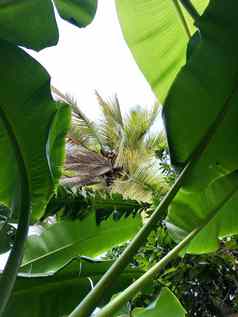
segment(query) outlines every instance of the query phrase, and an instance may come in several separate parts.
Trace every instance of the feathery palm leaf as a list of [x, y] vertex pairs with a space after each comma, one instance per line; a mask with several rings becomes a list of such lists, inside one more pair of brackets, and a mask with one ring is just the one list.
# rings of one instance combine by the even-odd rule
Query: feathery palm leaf
[[150, 164], [147, 162], [146, 164], [138, 166], [134, 165], [134, 168], [131, 167], [129, 174], [124, 174], [124, 180], [122, 176], [122, 178], [115, 180], [112, 190], [121, 194], [125, 197], [133, 199], [140, 201], [151, 202], [154, 194], [162, 196], [169, 190], [169, 185], [165, 179], [160, 172], [158, 165], [156, 168], [156, 162], [151, 160]]
[[99, 104], [103, 113], [105, 119], [108, 119], [110, 122], [112, 119], [116, 122], [123, 128], [123, 120], [120, 104], [117, 95], [114, 96], [114, 98], [109, 98], [111, 99], [105, 100], [96, 90], [95, 93]]
[[137, 148], [143, 140], [144, 138], [149, 132], [155, 121], [155, 120], [158, 116], [160, 109], [160, 105], [157, 103], [155, 103], [151, 111], [146, 110], [139, 106], [131, 110], [127, 118], [125, 125], [125, 129], [124, 129], [127, 142], [126, 146], [134, 147]]
[[69, 133], [69, 137], [76, 143], [78, 143], [86, 147], [93, 148], [98, 144], [102, 150], [103, 148], [103, 144], [99, 133], [98, 135], [98, 129], [95, 123], [90, 120], [80, 109], [75, 98], [74, 98], [68, 94], [64, 94], [56, 88], [52, 86], [52, 91], [56, 96], [60, 100], [70, 105], [72, 109], [72, 126]]
[[112, 99], [105, 100], [97, 91], [96, 94], [102, 113], [100, 124], [93, 123], [81, 112], [75, 100], [67, 95], [65, 96], [54, 88], [54, 92], [64, 101], [70, 104], [73, 110], [73, 117], [72, 128], [69, 135], [69, 143], [67, 149], [67, 159], [65, 165], [65, 175], [62, 180], [62, 184], [70, 186], [80, 185], [78, 186], [97, 184], [103, 184], [110, 187], [110, 191], [122, 193], [124, 196], [145, 201], [150, 201], [154, 192], [164, 193], [168, 187], [162, 176], [156, 161], [156, 155], [165, 145], [165, 137], [162, 133], [156, 134], [151, 131], [154, 123], [160, 112], [160, 105], [156, 102], [150, 111], [141, 107], [137, 107], [129, 111], [128, 115], [123, 118], [120, 105], [117, 95]]
[[123, 130], [124, 126], [123, 119], [120, 106], [119, 101], [116, 95], [115, 95], [113, 99], [107, 100], [100, 96], [100, 95], [96, 90], [96, 96], [102, 112], [102, 117], [99, 128], [105, 144], [111, 149], [113, 149], [117, 151], [118, 147], [118, 142], [123, 136]]
[[166, 137], [164, 131], [159, 132], [161, 133], [154, 134], [150, 134], [146, 135], [144, 142], [145, 149], [146, 153], [147, 151], [153, 153], [164, 150], [168, 148], [167, 143]]
[[96, 184], [102, 182], [104, 178], [107, 174], [113, 173], [113, 167], [111, 161], [100, 154], [84, 147], [80, 145], [68, 144], [67, 147], [67, 155], [65, 165], [65, 170], [72, 173], [67, 175], [62, 178], [61, 183], [68, 186], [81, 185], [81, 186], [85, 185]]
[[136, 107], [129, 112], [125, 121], [123, 132], [123, 137], [121, 138], [116, 163], [117, 166], [121, 166], [128, 167], [128, 163], [132, 162], [134, 164], [131, 156], [131, 152], [134, 151], [133, 156], [139, 156], [139, 160], [143, 162], [144, 161], [150, 159], [150, 154], [154, 155], [155, 150], [158, 143], [154, 142], [152, 145], [152, 138], [158, 141], [162, 138], [160, 136], [152, 134], [150, 136], [149, 134], [154, 123], [160, 112], [160, 105], [157, 103], [155, 103], [150, 111], [147, 110], [140, 107]]

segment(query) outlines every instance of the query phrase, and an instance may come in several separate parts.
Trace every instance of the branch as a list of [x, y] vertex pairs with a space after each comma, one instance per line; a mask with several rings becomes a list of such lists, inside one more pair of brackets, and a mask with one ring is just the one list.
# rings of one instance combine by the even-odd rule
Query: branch
[[176, 257], [183, 248], [188, 245], [188, 244], [195, 236], [199, 231], [198, 229], [195, 229], [183, 240], [175, 247], [164, 257], [148, 271], [144, 274], [126, 289], [105, 306], [97, 315], [97, 317], [111, 317], [120, 307], [134, 296], [137, 292], [145, 287], [152, 279], [156, 275], [164, 268], [166, 264]]

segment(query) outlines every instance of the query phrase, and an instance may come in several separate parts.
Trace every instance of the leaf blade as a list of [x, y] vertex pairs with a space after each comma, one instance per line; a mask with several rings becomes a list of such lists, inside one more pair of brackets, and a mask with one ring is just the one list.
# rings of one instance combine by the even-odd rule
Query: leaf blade
[[[186, 31], [175, 6], [174, 1], [166, 0], [160, 1], [152, 0], [140, 0], [136, 1], [118, 0], [116, 2], [118, 15], [119, 19], [125, 39], [138, 65], [153, 89], [160, 102], [163, 103], [170, 87], [181, 67], [185, 63], [186, 51], [186, 46], [188, 42], [188, 36]], [[198, 11], [202, 12], [208, 3], [208, 0], [197, 0], [193, 2]], [[190, 30], [192, 35], [195, 30], [193, 22], [185, 10], [181, 8]]]
[[70, 259], [79, 255], [84, 255], [92, 257], [99, 255], [108, 250], [117, 244], [125, 242], [133, 236], [140, 226], [140, 217], [135, 217], [123, 218], [116, 222], [111, 219], [102, 222], [100, 226], [96, 226], [96, 221], [94, 213], [92, 213], [81, 221], [62, 221], [61, 223], [53, 225], [40, 236], [31, 236], [26, 243], [26, 248], [22, 266], [21, 265], [22, 271], [27, 272], [29, 271], [34, 273], [55, 271], [61, 266], [65, 264]]
[[[92, 259], [79, 257], [74, 259], [58, 270], [53, 274], [19, 274], [17, 280], [15, 287], [5, 313], [3, 316], [15, 316], [20, 312], [26, 317], [34, 315], [35, 316], [56, 317], [64, 315], [68, 315], [77, 304], [80, 299], [81, 301], [91, 289], [91, 283], [95, 284], [106, 271], [108, 270], [112, 263], [111, 261], [93, 261]], [[122, 275], [119, 281], [109, 290], [105, 291], [105, 300], [109, 299], [113, 293], [119, 291], [128, 285], [135, 278], [140, 275], [140, 272], [129, 268]], [[39, 296], [41, 299], [39, 302]], [[26, 300], [28, 304], [26, 305]]]
[[[212, 183], [203, 192], [188, 192], [184, 190], [179, 192], [169, 208], [167, 219], [167, 226], [171, 234], [176, 241], [180, 241], [192, 230], [201, 226], [206, 218], [211, 214], [212, 218], [190, 244], [186, 251], [189, 253], [201, 254], [216, 251], [219, 246], [219, 238], [221, 238], [238, 233], [238, 226], [236, 214], [236, 208], [238, 200], [237, 188], [238, 184], [238, 175], [236, 171], [227, 176], [222, 177]], [[215, 210], [215, 214], [211, 213]]]
[[84, 27], [88, 25], [93, 19], [95, 15], [97, 7], [97, 0], [55, 0], [55, 6], [56, 4], [58, 10], [61, 17], [76, 26], [80, 27]]
[[[37, 51], [46, 47], [57, 44], [58, 40], [58, 31], [52, 3], [50, 0], [42, 0], [28, 1], [24, 0], [20, 2], [18, 1], [7, 0], [1, 1], [0, 8], [0, 38], [14, 44], [37, 50]], [[23, 21], [27, 21], [27, 23], [23, 23]]]
[[[1, 107], [7, 118], [20, 149], [24, 159], [31, 188], [32, 195], [32, 218], [37, 219], [43, 211], [46, 204], [56, 185], [63, 159], [63, 151], [59, 159], [56, 163], [58, 174], [52, 177], [46, 157], [46, 144], [49, 133], [54, 132], [59, 138], [61, 151], [64, 144], [64, 136], [69, 125], [70, 113], [66, 106], [62, 106], [55, 103], [50, 95], [49, 82], [49, 77], [43, 67], [22, 50], [6, 42], [1, 41], [0, 68], [2, 71], [2, 86], [0, 91]], [[1, 132], [1, 160], [5, 162], [0, 166], [0, 178], [5, 186], [0, 186], [0, 200], [9, 207], [14, 199], [19, 177], [15, 162], [16, 158], [10, 142], [2, 127]], [[56, 132], [53, 126], [50, 125], [54, 116], [60, 115], [63, 111], [66, 118], [62, 132]], [[6, 161], [4, 153], [8, 153], [8, 158]], [[21, 80], [17, 79], [20, 73], [22, 77]], [[36, 133], [29, 134], [30, 129]], [[56, 150], [55, 146], [52, 150]]]

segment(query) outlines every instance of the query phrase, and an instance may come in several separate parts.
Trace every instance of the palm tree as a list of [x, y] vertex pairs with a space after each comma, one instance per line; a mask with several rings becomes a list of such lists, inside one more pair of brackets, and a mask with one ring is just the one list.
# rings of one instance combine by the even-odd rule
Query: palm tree
[[89, 185], [98, 184], [107, 188], [111, 191], [120, 193], [125, 197], [145, 201], [151, 201], [153, 193], [160, 193], [164, 194], [168, 188], [166, 178], [162, 176], [160, 169], [160, 161], [158, 158], [158, 153], [162, 153], [166, 147], [166, 141], [163, 132], [159, 133], [154, 133], [152, 127], [160, 112], [160, 106], [156, 102], [150, 111], [138, 106], [131, 109], [127, 115], [122, 115], [120, 104], [116, 95], [113, 99], [105, 100], [96, 92], [97, 99], [101, 109], [102, 113], [99, 123], [91, 121], [80, 109], [75, 99], [68, 95], [64, 95], [57, 89], [53, 87], [53, 92], [60, 101], [67, 102], [72, 108], [72, 112], [73, 116], [71, 129], [68, 135], [67, 154], [65, 165], [65, 174], [61, 183], [72, 186], [77, 185]]

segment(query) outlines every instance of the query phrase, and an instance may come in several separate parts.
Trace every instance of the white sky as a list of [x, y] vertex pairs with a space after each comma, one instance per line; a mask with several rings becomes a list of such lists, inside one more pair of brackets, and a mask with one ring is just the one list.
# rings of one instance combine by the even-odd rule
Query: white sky
[[33, 54], [45, 67], [52, 77], [52, 84], [63, 92], [67, 92], [76, 97], [82, 110], [93, 119], [98, 116], [99, 110], [94, 93], [95, 88], [105, 97], [110, 97], [117, 92], [122, 107], [124, 111], [129, 107], [134, 106], [139, 104], [143, 106], [149, 107], [154, 103], [155, 99], [154, 95], [135, 62], [123, 38], [117, 18], [114, 0], [99, 0], [98, 8], [95, 19], [88, 27], [80, 29], [75, 27], [59, 18], [57, 19], [60, 33], [60, 37], [58, 45]]

